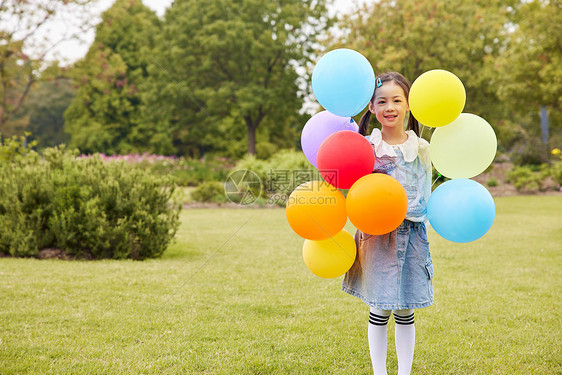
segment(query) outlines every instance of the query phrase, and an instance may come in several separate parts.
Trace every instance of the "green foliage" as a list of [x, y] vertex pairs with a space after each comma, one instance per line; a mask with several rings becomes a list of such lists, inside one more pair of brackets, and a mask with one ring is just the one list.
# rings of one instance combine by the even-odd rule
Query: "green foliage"
[[195, 186], [205, 181], [209, 181], [214, 180], [218, 181], [225, 180], [233, 166], [232, 160], [222, 157], [215, 157], [211, 155], [198, 159], [170, 156], [156, 155], [145, 153], [141, 154], [113, 155], [110, 156], [100, 153], [95, 154], [103, 160], [108, 162], [117, 161], [125, 161], [128, 163], [150, 171], [157, 175], [170, 177], [175, 184], [182, 186]]
[[263, 198], [267, 199], [267, 203], [276, 204], [280, 206], [284, 206], [293, 190], [301, 184], [313, 180], [323, 180], [317, 169], [309, 162], [301, 151], [290, 150], [286, 149], [273, 154], [269, 159], [265, 160], [258, 159], [252, 155], [246, 155], [233, 169], [234, 171], [239, 170], [249, 170], [257, 174], [263, 186]]
[[493, 187], [498, 186], [498, 182], [496, 178], [495, 177], [491, 177], [487, 182], [487, 184], [489, 187]]
[[264, 157], [271, 152], [270, 142], [280, 148], [292, 147], [298, 137], [298, 125], [302, 124], [298, 112], [304, 102], [298, 83], [303, 79], [308, 82], [308, 77], [300, 78], [294, 65], [304, 66], [311, 58], [316, 37], [327, 24], [325, 1], [299, 0], [280, 1], [258, 0], [231, 1], [223, 0], [178, 0], [167, 10], [162, 32], [158, 35], [152, 61], [148, 68], [150, 78], [142, 89], [144, 101], [143, 114], [144, 127], [154, 153], [176, 153], [197, 157], [211, 151], [217, 151], [230, 157], [240, 157], [242, 151], [256, 154], [256, 144], [263, 142], [260, 152]]
[[559, 162], [555, 162], [551, 165], [551, 169], [550, 174], [558, 185], [559, 190], [562, 185], [562, 161], [557, 161]]
[[[511, 117], [520, 122], [529, 133], [538, 140], [540, 136], [539, 110], [543, 106], [548, 109], [550, 141], [562, 142], [562, 42], [560, 36], [562, 32], [562, 14], [561, 5], [558, 0], [545, 1], [541, 0], [523, 1], [516, 7], [508, 33], [508, 42], [500, 56], [496, 59], [490, 81], [491, 86], [495, 87], [499, 97], [505, 107], [511, 110]], [[546, 161], [543, 155], [541, 161]]]
[[196, 186], [206, 181], [225, 181], [233, 166], [232, 162], [228, 159], [210, 156], [199, 159], [185, 158], [183, 157], [158, 161], [149, 165], [149, 168], [158, 175], [166, 175], [172, 177], [175, 183], [181, 186]]
[[33, 135], [32, 138], [38, 141], [41, 147], [51, 147], [68, 143], [70, 139], [69, 135], [64, 132], [64, 119], [63, 114], [70, 104], [76, 93], [70, 80], [65, 78], [57, 78], [49, 79], [46, 73], [42, 73], [42, 79], [33, 86], [25, 103], [22, 109], [22, 113], [27, 116], [29, 122], [26, 129]]
[[85, 58], [76, 64], [72, 74], [79, 85], [77, 94], [64, 114], [66, 131], [71, 135], [71, 147], [78, 147], [83, 153], [104, 152], [112, 154], [144, 150], [150, 141], [140, 127], [140, 110], [141, 94], [138, 90], [148, 75], [147, 70], [154, 36], [158, 34], [159, 21], [156, 15], [139, 0], [117, 0], [113, 6], [102, 15], [102, 22], [96, 27], [96, 37]]
[[287, 150], [282, 150], [272, 155], [268, 160], [260, 160], [249, 154], [239, 162], [233, 170], [240, 170], [245, 169], [250, 170], [258, 175], [264, 187], [264, 193], [267, 195], [279, 194], [288, 196], [296, 187], [305, 182], [313, 180], [323, 180], [315, 167], [309, 162], [301, 151]]
[[494, 57], [498, 55], [503, 45], [506, 16], [515, 1], [473, 1], [455, 0], [447, 1], [433, 0], [429, 1], [409, 0], [398, 1], [390, 0], [366, 3], [349, 17], [344, 17], [339, 25], [348, 31], [344, 36], [334, 41], [329, 39], [327, 43], [331, 48], [343, 46], [355, 49], [363, 53], [373, 65], [376, 75], [386, 71], [398, 71], [412, 81], [425, 71], [439, 68], [451, 71], [461, 79], [467, 91], [467, 103], [464, 111], [474, 113], [484, 117], [492, 124], [504, 111], [501, 104], [497, 101], [494, 87], [490, 85], [485, 73]]
[[538, 171], [534, 171], [530, 166], [519, 166], [511, 169], [507, 174], [507, 181], [513, 184], [518, 192], [536, 192], [542, 189], [542, 184], [545, 177], [544, 174]]
[[528, 165], [533, 165], [537, 166], [543, 164], [547, 159], [547, 152], [546, 147], [541, 140], [535, 137], [530, 137], [526, 136], [519, 139], [511, 149], [510, 159], [514, 164], [519, 166]]
[[9, 136], [20, 134], [27, 125], [29, 121], [28, 116], [16, 113], [21, 109], [21, 104], [26, 97], [35, 79], [33, 71], [38, 65], [37, 61], [30, 59], [23, 51], [23, 41], [18, 41], [12, 40], [12, 37], [3, 32], [1, 25], [0, 28], [0, 133]]
[[226, 203], [227, 199], [225, 193], [224, 182], [212, 181], [204, 182], [196, 188], [191, 192], [191, 197], [194, 201], [201, 202]]
[[28, 142], [26, 138], [32, 134], [25, 132], [23, 136], [13, 136], [10, 138], [5, 138], [0, 144], [0, 162], [10, 162], [15, 160], [19, 157], [27, 154], [37, 145], [38, 141], [32, 141]]
[[98, 157], [76, 159], [77, 151], [67, 151], [63, 148], [45, 148], [43, 158], [33, 151], [24, 157], [17, 158], [10, 163], [0, 163], [0, 177], [3, 182], [0, 186], [0, 253], [16, 256], [37, 256], [39, 250], [46, 248], [58, 248], [77, 258], [143, 259], [161, 256], [173, 237], [178, 224], [179, 207], [174, 197], [175, 186], [167, 180], [122, 162], [105, 163]]
[[509, 35], [509, 43], [496, 62], [496, 68], [500, 70], [502, 74], [496, 74], [494, 82], [502, 99], [512, 106], [520, 106], [526, 110], [538, 111], [541, 105], [560, 112], [562, 106], [562, 43], [560, 37], [562, 33], [562, 11], [558, 0], [545, 1], [539, 0], [521, 2], [512, 18], [515, 25]]
[[40, 71], [44, 70], [47, 60], [46, 56], [63, 38], [50, 31], [43, 26], [54, 19], [60, 19], [60, 14], [72, 15], [74, 25], [80, 25], [79, 32], [64, 32], [66, 39], [74, 38], [88, 29], [91, 15], [86, 6], [93, 0], [70, 0], [24, 1], [11, 0], [0, 2], [0, 133], [6, 136], [21, 135], [29, 123], [30, 115], [25, 113], [24, 105], [35, 83], [42, 79]]

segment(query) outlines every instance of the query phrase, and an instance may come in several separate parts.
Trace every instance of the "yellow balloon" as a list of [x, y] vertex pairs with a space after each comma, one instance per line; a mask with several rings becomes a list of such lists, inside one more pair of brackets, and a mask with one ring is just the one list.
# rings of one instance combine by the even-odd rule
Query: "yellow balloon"
[[323, 278], [335, 278], [340, 276], [347, 272], [354, 263], [357, 251], [355, 241], [352, 235], [343, 228], [339, 233], [328, 239], [319, 241], [305, 240], [303, 247], [303, 259], [308, 269], [314, 274]]
[[409, 95], [409, 105], [412, 114], [421, 124], [432, 127], [441, 127], [450, 123], [458, 117], [464, 108], [466, 100], [466, 93], [463, 84], [459, 78], [452, 73], [444, 70], [437, 69], [426, 72], [419, 76], [414, 82], [411, 87]]
[[323, 181], [310, 181], [300, 185], [292, 192], [286, 205], [286, 215], [290, 226], [298, 235], [306, 239], [313, 240], [323, 240], [329, 238], [342, 230], [347, 221], [346, 205], [345, 198], [341, 192], [335, 187]]
[[448, 126], [436, 129], [431, 137], [430, 148], [430, 157], [433, 164], [439, 173], [450, 178], [471, 178], [483, 172], [491, 164], [495, 157], [497, 149], [497, 139], [494, 130], [487, 121], [476, 115], [467, 113], [463, 113]]

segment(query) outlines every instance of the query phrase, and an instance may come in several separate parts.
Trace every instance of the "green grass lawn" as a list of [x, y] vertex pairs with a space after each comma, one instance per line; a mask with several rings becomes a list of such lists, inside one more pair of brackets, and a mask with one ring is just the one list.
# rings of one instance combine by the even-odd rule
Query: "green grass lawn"
[[[301, 258], [302, 239], [291, 231], [282, 209], [193, 209], [183, 211], [177, 241], [161, 259], [141, 262], [127, 261], [71, 261], [0, 258], [0, 374], [30, 373], [65, 374], [117, 373], [140, 374], [371, 374], [367, 338], [368, 306], [339, 290], [342, 278], [327, 280], [318, 278], [307, 270]], [[455, 244], [442, 239], [433, 231], [429, 232], [435, 271], [435, 305], [416, 312], [416, 347], [413, 374], [562, 374], [561, 334], [562, 198], [558, 196], [496, 198], [497, 216], [491, 231], [479, 240], [468, 244]], [[397, 366], [393, 341], [393, 323], [389, 323], [389, 374], [395, 374]]]

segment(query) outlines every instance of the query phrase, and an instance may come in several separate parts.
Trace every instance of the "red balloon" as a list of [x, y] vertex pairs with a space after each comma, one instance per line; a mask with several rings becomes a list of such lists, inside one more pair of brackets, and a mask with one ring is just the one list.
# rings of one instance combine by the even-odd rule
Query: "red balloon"
[[372, 173], [375, 163], [375, 155], [372, 147], [370, 143], [364, 136], [352, 131], [345, 130], [334, 133], [325, 139], [320, 146], [317, 155], [317, 165], [321, 175], [325, 181], [340, 189], [348, 189], [361, 177]]

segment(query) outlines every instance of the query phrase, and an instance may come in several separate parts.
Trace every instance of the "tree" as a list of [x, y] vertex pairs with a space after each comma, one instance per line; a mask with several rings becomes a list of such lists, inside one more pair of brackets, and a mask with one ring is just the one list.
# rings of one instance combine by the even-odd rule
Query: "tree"
[[[514, 25], [509, 35], [509, 44], [495, 62], [495, 72], [501, 72], [493, 77], [494, 84], [498, 89], [498, 94], [514, 113], [514, 117], [521, 121], [532, 114], [528, 130], [532, 134], [537, 135], [540, 128], [538, 124], [538, 114], [541, 107], [548, 109], [551, 122], [551, 128], [560, 129], [562, 116], [562, 6], [559, 0], [545, 1], [534, 0], [530, 2], [524, 2], [517, 8], [514, 17]], [[556, 141], [561, 142], [562, 138], [558, 137]]]
[[69, 137], [64, 131], [64, 119], [63, 114], [76, 94], [72, 85], [71, 80], [57, 73], [53, 78], [46, 77], [50, 69], [42, 73], [37, 82], [32, 88], [20, 113], [27, 118], [28, 122], [26, 130], [31, 133], [31, 137], [36, 140], [41, 148], [54, 146], [68, 143]]
[[461, 79], [467, 91], [467, 100], [465, 111], [481, 115], [492, 123], [503, 115], [503, 110], [498, 102], [495, 88], [489, 84], [489, 78], [485, 73], [488, 66], [499, 53], [504, 44], [507, 15], [513, 9], [511, 5], [516, 1], [475, 1], [453, 0], [448, 1], [434, 0], [382, 0], [367, 4], [340, 22], [340, 27], [345, 30], [345, 34], [334, 42], [329, 43], [330, 48], [345, 46], [362, 52], [372, 63], [377, 74], [387, 71], [398, 71], [413, 81], [423, 72], [434, 69], [443, 69], [451, 71]]
[[[233, 154], [237, 156], [246, 151], [253, 155], [260, 150], [260, 138], [267, 147], [293, 147], [298, 111], [302, 106], [304, 93], [299, 89], [297, 67], [304, 66], [310, 58], [316, 37], [327, 24], [325, 1], [301, 0], [280, 1], [254, 0], [233, 1], [221, 0], [176, 0], [167, 11], [163, 31], [159, 37], [150, 70], [151, 77], [144, 90], [144, 128], [150, 136], [153, 149], [165, 153], [179, 152], [184, 154], [199, 155], [211, 151]], [[247, 142], [247, 148], [241, 149], [242, 142]]]
[[140, 121], [140, 98], [139, 87], [147, 76], [148, 55], [153, 43], [153, 36], [158, 34], [160, 22], [156, 15], [139, 0], [117, 0], [114, 5], [102, 14], [102, 22], [96, 26], [96, 37], [85, 58], [77, 63], [72, 74], [78, 85], [77, 95], [65, 113], [65, 129], [71, 136], [71, 145], [87, 153], [99, 151], [113, 154], [144, 150], [146, 143], [138, 128]]
[[81, 26], [84, 31], [89, 25], [87, 21], [88, 12], [84, 12], [85, 6], [89, 4], [91, 0], [47, 0], [39, 2], [35, 2], [12, 0], [1, 0], [0, 5], [0, 133], [8, 136], [21, 132], [28, 125], [28, 118], [20, 113], [34, 83], [38, 81], [40, 74], [40, 70], [44, 65], [47, 54], [51, 52], [53, 48], [63, 41], [78, 37], [79, 33], [66, 34], [57, 40], [51, 40], [48, 30], [50, 21], [65, 13], [72, 14], [73, 22]]

